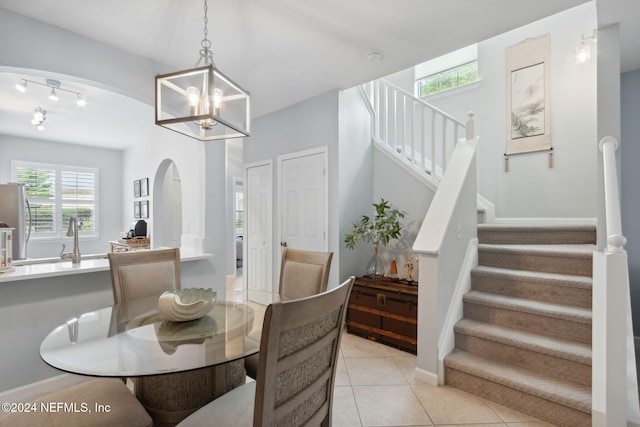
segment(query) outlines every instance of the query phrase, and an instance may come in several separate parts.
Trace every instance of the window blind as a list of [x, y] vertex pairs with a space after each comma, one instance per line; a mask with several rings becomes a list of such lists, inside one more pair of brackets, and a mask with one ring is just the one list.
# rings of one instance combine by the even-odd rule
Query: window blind
[[31, 237], [35, 239], [42, 238], [60, 238], [66, 235], [70, 216], [77, 216], [80, 235], [97, 235], [97, 205], [98, 169], [71, 167], [58, 165], [13, 161], [13, 173], [15, 181], [26, 184], [26, 194], [31, 206]]

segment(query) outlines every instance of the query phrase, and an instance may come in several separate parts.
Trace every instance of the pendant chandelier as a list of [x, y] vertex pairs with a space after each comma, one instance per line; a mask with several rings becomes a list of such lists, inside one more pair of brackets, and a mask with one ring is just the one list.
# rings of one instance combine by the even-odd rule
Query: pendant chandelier
[[156, 124], [196, 139], [204, 141], [245, 137], [250, 135], [250, 94], [218, 70], [213, 61], [213, 53], [210, 49], [211, 43], [208, 39], [207, 0], [204, 0], [204, 38], [201, 43], [200, 57], [194, 68], [182, 71], [156, 76]]

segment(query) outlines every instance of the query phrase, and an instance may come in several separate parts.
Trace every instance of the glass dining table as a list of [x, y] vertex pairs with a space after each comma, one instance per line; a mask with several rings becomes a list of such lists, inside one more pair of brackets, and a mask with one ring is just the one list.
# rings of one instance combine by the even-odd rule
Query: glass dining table
[[[172, 418], [176, 422], [197, 408], [190, 396], [197, 396], [204, 404], [228, 390], [224, 379], [229, 377], [226, 367], [240, 364], [244, 373], [242, 359], [259, 351], [261, 331], [264, 313], [268, 304], [281, 300], [281, 296], [276, 293], [257, 291], [234, 291], [218, 292], [217, 301], [209, 313], [199, 319], [183, 322], [173, 322], [165, 319], [159, 311], [157, 296], [130, 301], [83, 314], [73, 318], [58, 326], [44, 338], [40, 348], [41, 357], [48, 364], [63, 371], [99, 377], [157, 377], [165, 390], [159, 391], [158, 396], [169, 396], [170, 401], [148, 401], [148, 396], [137, 396], [153, 416], [160, 406], [170, 406], [169, 411], [178, 414]], [[215, 381], [203, 390], [196, 390], [203, 380], [197, 371], [209, 367], [215, 368]], [[164, 378], [172, 378], [169, 384], [190, 393], [171, 393]], [[163, 421], [156, 424], [173, 424], [171, 415]], [[183, 379], [192, 384], [178, 384]]]

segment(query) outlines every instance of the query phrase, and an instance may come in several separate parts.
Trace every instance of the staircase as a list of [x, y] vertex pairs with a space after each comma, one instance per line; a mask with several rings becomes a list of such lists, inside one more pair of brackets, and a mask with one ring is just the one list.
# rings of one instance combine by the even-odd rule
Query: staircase
[[446, 384], [485, 398], [556, 425], [582, 427], [591, 425], [591, 349], [592, 253], [595, 249], [596, 235], [595, 226], [511, 226], [496, 224], [478, 224], [478, 266], [471, 272], [471, 290], [463, 298], [463, 318], [455, 325], [455, 349], [444, 359]]

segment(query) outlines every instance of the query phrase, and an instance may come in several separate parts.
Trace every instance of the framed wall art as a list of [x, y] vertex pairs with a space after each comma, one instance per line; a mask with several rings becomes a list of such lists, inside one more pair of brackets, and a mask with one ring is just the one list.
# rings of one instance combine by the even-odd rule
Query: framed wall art
[[149, 179], [147, 178], [145, 178], [140, 180], [141, 193], [141, 197], [147, 197], [149, 194]]
[[148, 219], [149, 217], [149, 201], [147, 200], [141, 202], [141, 218]]
[[135, 180], [134, 183], [134, 198], [142, 197], [141, 196], [141, 181], [139, 180]]
[[139, 201], [135, 202], [134, 203], [134, 218], [136, 219], [140, 219], [141, 217], [141, 202]]
[[506, 160], [510, 155], [542, 151], [551, 151], [551, 115], [550, 100], [551, 96], [550, 85], [550, 35], [546, 34], [539, 37], [528, 39], [507, 48], [505, 61], [506, 65], [507, 137], [505, 154]]

